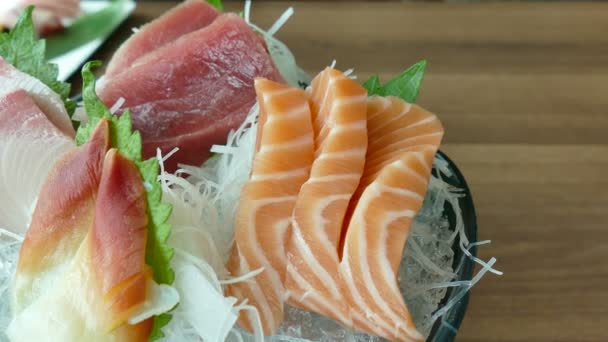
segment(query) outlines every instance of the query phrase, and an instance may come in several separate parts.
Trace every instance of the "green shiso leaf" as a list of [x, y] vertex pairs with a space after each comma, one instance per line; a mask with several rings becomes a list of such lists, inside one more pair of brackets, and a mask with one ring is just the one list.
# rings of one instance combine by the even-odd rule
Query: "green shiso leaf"
[[0, 55], [9, 63], [21, 71], [30, 75], [38, 79], [59, 95], [63, 101], [68, 114], [71, 116], [75, 110], [76, 104], [68, 98], [70, 91], [70, 84], [58, 80], [58, 66], [52, 63], [48, 63], [45, 56], [46, 46], [46, 41], [38, 38], [33, 24], [32, 15], [34, 7], [29, 5], [22, 13], [13, 29], [9, 32], [4, 33], [0, 33]]
[[60, 34], [50, 36], [47, 40], [47, 45], [46, 56], [50, 59], [62, 55], [96, 39], [103, 39], [111, 34], [129, 14], [129, 2], [124, 0], [117, 0], [110, 3], [107, 7], [96, 12], [86, 14], [76, 20]]
[[369, 96], [375, 95], [384, 96], [395, 96], [414, 104], [420, 91], [421, 84], [425, 73], [427, 63], [426, 60], [421, 60], [394, 78], [381, 85], [378, 74], [369, 78], [363, 85], [368, 91]]
[[223, 0], [207, 0], [210, 5], [211, 5], [220, 11], [224, 11], [224, 7], [222, 1]]
[[[121, 116], [112, 115], [108, 109], [98, 97], [95, 91], [95, 77], [91, 69], [102, 64], [98, 61], [86, 63], [82, 70], [83, 86], [83, 102], [88, 118], [88, 123], [80, 127], [77, 132], [76, 139], [77, 145], [82, 145], [89, 139], [98, 122], [103, 118], [109, 120], [112, 146], [124, 156], [135, 162], [144, 181], [147, 193], [148, 234], [146, 250], [146, 264], [152, 268], [155, 281], [160, 284], [172, 284], [176, 275], [170, 265], [174, 252], [167, 242], [171, 232], [171, 227], [167, 222], [172, 210], [171, 206], [162, 202], [162, 192], [160, 184], [157, 180], [159, 173], [159, 165], [156, 158], [151, 158], [147, 160], [142, 160], [142, 146], [140, 134], [132, 129], [131, 122], [131, 115], [127, 109]], [[155, 317], [153, 332], [149, 340], [154, 340], [163, 336], [161, 329], [170, 321], [171, 315], [163, 314]]]

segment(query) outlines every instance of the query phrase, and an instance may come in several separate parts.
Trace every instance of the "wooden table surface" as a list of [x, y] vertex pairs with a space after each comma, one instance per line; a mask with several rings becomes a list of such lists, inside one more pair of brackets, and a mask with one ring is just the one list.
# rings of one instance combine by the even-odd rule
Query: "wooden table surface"
[[[472, 189], [478, 213], [479, 239], [493, 239], [493, 245], [480, 248], [479, 255], [486, 260], [493, 256], [498, 258], [497, 267], [506, 273], [501, 277], [489, 275], [473, 290], [468, 311], [456, 341], [608, 341], [608, 156], [608, 4], [594, 3], [474, 4], [405, 3], [397, 2], [293, 2], [296, 13], [278, 35], [294, 52], [299, 63], [309, 72], [315, 73], [335, 59], [342, 68], [354, 67], [362, 80], [377, 72], [385, 79], [424, 57], [430, 63], [419, 103], [438, 114], [447, 131], [443, 149], [461, 168]], [[95, 57], [107, 60], [117, 45], [129, 35], [132, 27], [139, 26], [171, 7], [173, 3], [140, 3], [134, 15]], [[267, 28], [290, 3], [255, 1], [252, 13], [255, 22]], [[240, 10], [241, 4], [230, 2], [228, 10]]]

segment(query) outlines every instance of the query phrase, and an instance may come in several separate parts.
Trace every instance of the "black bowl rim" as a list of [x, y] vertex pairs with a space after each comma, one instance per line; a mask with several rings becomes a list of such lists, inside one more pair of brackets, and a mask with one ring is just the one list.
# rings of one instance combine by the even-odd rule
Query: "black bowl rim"
[[[438, 155], [446, 161], [453, 172], [453, 177], [446, 180], [451, 184], [458, 187], [463, 190], [464, 194], [459, 200], [461, 210], [466, 233], [470, 243], [477, 242], [477, 229], [476, 214], [472, 195], [469, 187], [463, 175], [454, 162], [443, 152], [439, 150]], [[440, 319], [435, 322], [427, 341], [438, 342], [448, 342], [453, 341], [464, 318], [468, 304], [470, 292], [466, 292], [468, 293], [460, 300]], [[464, 255], [459, 246], [459, 241], [458, 237], [455, 241], [453, 248], [455, 254], [454, 263], [454, 267], [464, 256], [464, 263], [458, 275], [460, 280], [471, 280], [475, 267], [475, 262]], [[440, 304], [441, 308], [452, 296], [455, 293], [451, 287], [446, 293], [446, 295]], [[477, 249], [474, 245], [469, 250], [475, 257], [477, 253]], [[441, 324], [443, 320], [448, 324]]]

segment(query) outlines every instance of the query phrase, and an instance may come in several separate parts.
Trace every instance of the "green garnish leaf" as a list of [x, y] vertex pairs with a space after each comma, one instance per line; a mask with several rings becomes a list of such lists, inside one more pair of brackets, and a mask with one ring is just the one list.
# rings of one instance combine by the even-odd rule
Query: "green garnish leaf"
[[222, 1], [223, 0], [207, 0], [210, 5], [211, 5], [220, 11], [224, 11], [224, 7]]
[[59, 95], [63, 101], [66, 109], [70, 116], [73, 114], [76, 107], [76, 103], [69, 99], [70, 88], [70, 84], [58, 80], [58, 66], [52, 63], [48, 63], [45, 56], [46, 46], [46, 41], [38, 38], [33, 24], [32, 15], [34, 8], [33, 6], [28, 6], [19, 18], [15, 26], [10, 32], [4, 33], [0, 33], [0, 55], [9, 63], [21, 71], [35, 77]]
[[377, 94], [378, 91], [380, 87], [380, 80], [378, 75], [372, 75], [365, 83], [364, 81], [363, 87], [367, 89], [370, 96], [373, 95]]
[[124, 20], [129, 15], [131, 3], [125, 0], [113, 0], [106, 7], [98, 11], [84, 14], [78, 18], [59, 34], [47, 37], [47, 45], [46, 54], [47, 58], [54, 58], [69, 52], [79, 47], [97, 39], [102, 39], [110, 35]]
[[160, 339], [165, 336], [164, 335], [163, 331], [162, 333], [162, 328], [168, 324], [171, 319], [171, 315], [167, 314], [162, 314], [158, 316], [157, 315], [154, 321], [152, 330], [149, 339], [149, 341], [154, 341]]
[[[121, 116], [112, 115], [108, 109], [98, 97], [95, 91], [95, 77], [91, 69], [102, 65], [98, 60], [85, 64], [82, 70], [83, 86], [83, 102], [88, 118], [88, 123], [80, 127], [77, 132], [76, 139], [77, 145], [81, 145], [87, 142], [98, 122], [103, 118], [109, 119], [112, 147], [117, 148], [120, 153], [134, 162], [138, 167], [146, 188], [147, 211], [148, 217], [148, 235], [146, 249], [146, 264], [152, 268], [155, 281], [160, 284], [172, 284], [176, 276], [170, 264], [174, 251], [167, 242], [171, 232], [171, 227], [167, 222], [172, 210], [172, 206], [162, 202], [162, 191], [157, 179], [160, 167], [156, 158], [151, 158], [147, 160], [142, 160], [142, 145], [140, 133], [133, 130], [131, 124], [131, 115], [127, 109]], [[161, 329], [170, 321], [171, 315], [163, 314], [155, 317], [153, 333], [149, 340], [154, 340], [163, 336]]]
[[375, 75], [369, 78], [363, 85], [368, 91], [369, 96], [375, 95], [384, 96], [395, 96], [414, 104], [419, 93], [422, 81], [423, 80], [427, 63], [426, 60], [421, 60], [394, 78], [382, 85], [380, 83], [379, 75]]

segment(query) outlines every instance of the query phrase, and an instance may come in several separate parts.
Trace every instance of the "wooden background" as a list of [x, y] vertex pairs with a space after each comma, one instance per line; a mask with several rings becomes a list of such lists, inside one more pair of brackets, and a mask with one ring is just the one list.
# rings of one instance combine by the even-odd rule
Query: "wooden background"
[[[292, 48], [301, 66], [313, 74], [336, 59], [342, 69], [353, 67], [362, 80], [377, 72], [385, 79], [424, 57], [430, 62], [419, 103], [438, 114], [445, 125], [447, 133], [443, 149], [460, 167], [470, 183], [478, 212], [479, 239], [493, 239], [493, 245], [481, 247], [478, 254], [483, 258], [498, 257], [497, 267], [506, 273], [501, 277], [489, 275], [473, 290], [469, 309], [456, 341], [608, 341], [608, 4], [580, 3], [439, 4], [386, 2], [292, 2], [297, 12], [278, 36]], [[172, 5], [172, 3], [140, 3], [135, 14], [95, 57], [107, 60], [111, 53], [130, 33], [130, 29], [154, 18]], [[267, 28], [291, 2], [255, 1], [252, 14], [256, 23]], [[227, 9], [240, 10], [240, 3], [230, 2]]]

